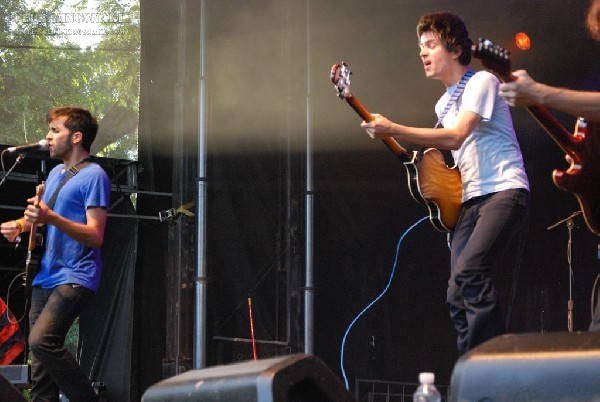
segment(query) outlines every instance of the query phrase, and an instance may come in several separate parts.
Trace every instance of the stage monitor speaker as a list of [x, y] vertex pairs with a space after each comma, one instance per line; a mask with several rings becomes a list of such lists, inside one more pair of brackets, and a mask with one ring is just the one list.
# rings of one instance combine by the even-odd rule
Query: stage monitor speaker
[[12, 384], [16, 386], [27, 388], [30, 384], [30, 365], [0, 365], [0, 374], [5, 378]]
[[143, 402], [193, 401], [214, 402], [218, 401], [237, 402], [334, 402], [357, 401], [354, 397], [320, 359], [315, 356], [306, 354], [292, 354], [294, 355], [224, 365], [189, 371], [162, 381], [148, 388], [141, 398]]
[[496, 337], [475, 348], [461, 357], [455, 365], [452, 375], [449, 393], [451, 401], [484, 401], [488, 402], [513, 401], [600, 401], [600, 333], [582, 332], [572, 333], [561, 332], [541, 334], [512, 334]]

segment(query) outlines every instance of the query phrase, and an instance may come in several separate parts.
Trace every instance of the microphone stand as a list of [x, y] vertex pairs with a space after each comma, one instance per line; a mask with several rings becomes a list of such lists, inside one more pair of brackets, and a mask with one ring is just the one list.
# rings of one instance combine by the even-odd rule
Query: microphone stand
[[567, 259], [569, 271], [569, 292], [567, 319], [568, 331], [573, 333], [573, 306], [572, 291], [573, 281], [572, 258], [572, 232], [574, 225], [573, 218], [582, 213], [580, 211], [576, 211], [568, 217], [563, 219], [548, 227], [547, 230], [551, 230], [559, 226], [565, 222], [568, 230], [567, 253]]
[[[25, 153], [19, 153], [14, 163], [9, 170], [9, 171], [4, 174], [2, 179], [0, 182], [0, 187], [4, 184], [7, 178], [21, 161], [25, 158]], [[6, 150], [5, 149], [0, 157], [1, 158], [3, 158], [4, 154]], [[4, 166], [3, 162], [1, 166]]]

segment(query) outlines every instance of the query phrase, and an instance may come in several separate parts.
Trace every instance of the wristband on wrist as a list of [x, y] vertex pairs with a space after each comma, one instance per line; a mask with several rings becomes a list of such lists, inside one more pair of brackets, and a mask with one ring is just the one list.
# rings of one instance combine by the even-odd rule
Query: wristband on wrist
[[15, 220], [15, 221], [19, 229], [19, 233], [22, 233], [24, 230], [24, 226], [21, 219], [19, 219]]

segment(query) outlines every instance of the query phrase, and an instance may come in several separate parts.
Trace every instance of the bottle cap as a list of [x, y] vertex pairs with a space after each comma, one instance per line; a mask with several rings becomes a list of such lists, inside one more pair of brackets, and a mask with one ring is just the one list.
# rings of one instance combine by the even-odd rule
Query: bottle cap
[[423, 372], [419, 374], [419, 382], [423, 384], [433, 384], [435, 379], [435, 377], [434, 373], [428, 372]]

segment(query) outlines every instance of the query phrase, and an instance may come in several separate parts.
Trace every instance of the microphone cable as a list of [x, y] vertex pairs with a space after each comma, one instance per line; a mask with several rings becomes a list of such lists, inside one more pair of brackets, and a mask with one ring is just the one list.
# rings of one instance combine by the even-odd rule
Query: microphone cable
[[343, 337], [341, 348], [340, 366], [346, 389], [349, 390], [349, 386], [348, 381], [344, 367], [344, 353], [346, 341], [350, 331], [359, 318], [379, 300], [385, 295], [389, 289], [393, 280], [397, 266], [400, 248], [403, 240], [417, 225], [430, 218], [426, 216], [420, 219], [407, 229], [400, 238], [397, 245], [395, 258], [392, 270], [388, 282], [383, 291], [360, 312], [352, 321], [349, 325]]

